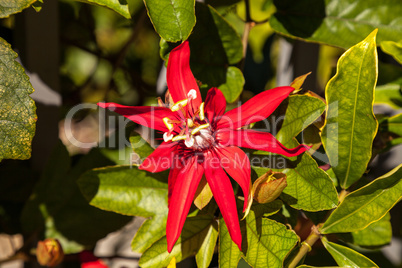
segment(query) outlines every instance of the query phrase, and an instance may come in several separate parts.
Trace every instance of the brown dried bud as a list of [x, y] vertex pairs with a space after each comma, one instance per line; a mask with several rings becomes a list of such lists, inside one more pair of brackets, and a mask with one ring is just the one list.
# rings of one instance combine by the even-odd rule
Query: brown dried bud
[[270, 170], [255, 181], [253, 185], [252, 190], [254, 200], [260, 203], [266, 203], [274, 201], [282, 192], [287, 185], [286, 175], [280, 172], [274, 172]]
[[62, 262], [64, 255], [62, 248], [58, 240], [56, 239], [49, 238], [43, 241], [39, 241], [37, 245], [36, 254], [38, 263], [43, 266], [54, 267]]

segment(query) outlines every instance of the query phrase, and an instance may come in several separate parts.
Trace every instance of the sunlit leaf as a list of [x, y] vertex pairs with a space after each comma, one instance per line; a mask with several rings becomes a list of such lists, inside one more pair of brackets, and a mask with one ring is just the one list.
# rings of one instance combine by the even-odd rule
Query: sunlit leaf
[[[233, 242], [231, 238], [228, 229], [222, 217], [219, 223], [219, 263], [221, 268], [236, 268], [242, 255], [242, 253], [239, 249], [237, 245]], [[242, 225], [243, 221], [240, 221], [242, 229], [246, 229], [244, 225]]]
[[150, 19], [155, 28], [156, 32], [164, 39], [170, 42], [176, 42], [187, 39], [191, 32], [196, 22], [195, 12], [194, 10], [195, 0], [144, 0]]
[[166, 267], [174, 256], [178, 262], [197, 253], [202, 248], [205, 238], [209, 237], [210, 232], [216, 232], [210, 229], [213, 228], [217, 230], [216, 222], [210, 215], [204, 215], [200, 216], [188, 217], [184, 225], [181, 235], [172, 250], [170, 254], [167, 251], [167, 245], [166, 236], [165, 236], [157, 241], [142, 254], [139, 264], [142, 267]]
[[209, 228], [207, 235], [206, 235], [202, 244], [196, 255], [196, 259], [197, 267], [202, 268], [208, 268], [212, 260], [218, 237], [218, 226], [217, 222], [213, 222], [213, 223]]
[[402, 108], [402, 95], [401, 86], [398, 84], [387, 84], [385, 85], [377, 86], [375, 90], [375, 104], [386, 104], [395, 109], [399, 109]]
[[383, 218], [378, 221], [374, 222], [362, 230], [357, 231], [350, 233], [344, 235], [340, 234], [342, 240], [364, 247], [375, 247], [382, 246], [386, 245], [390, 243], [392, 238], [392, 228], [390, 220], [390, 215], [388, 212]]
[[301, 38], [310, 41], [328, 44], [345, 48], [349, 48], [363, 39], [376, 28], [379, 28], [378, 39], [379, 43], [386, 40], [399, 41], [402, 34], [401, 20], [402, 6], [399, 0], [385, 0], [381, 1], [371, 0], [305, 0], [300, 1], [296, 0], [275, 0], [274, 3], [277, 8], [277, 12], [270, 19], [270, 24], [273, 29], [284, 35], [296, 38]]
[[388, 54], [389, 54], [395, 58], [395, 60], [402, 64], [402, 41], [399, 40], [399, 42], [388, 41], [384, 41], [380, 43], [381, 47], [382, 50]]
[[365, 171], [372, 154], [372, 145], [377, 129], [377, 122], [374, 116], [372, 107], [374, 95], [374, 89], [377, 79], [377, 70], [376, 31], [373, 31], [368, 37], [344, 53], [340, 58], [338, 62], [336, 75], [328, 82], [325, 92], [328, 105], [325, 125], [322, 134], [322, 141], [332, 167], [339, 181], [342, 188], [346, 189], [360, 178]]
[[151, 173], [140, 170], [136, 167], [120, 166], [109, 167], [92, 170], [82, 175], [78, 182], [81, 190], [91, 205], [105, 210], [112, 211], [125, 215], [138, 216], [149, 218], [144, 223], [137, 233], [132, 243], [132, 248], [138, 252], [142, 252], [154, 242], [165, 235], [166, 220], [168, 211], [167, 202], [167, 195], [168, 191], [166, 181], [168, 176], [166, 172], [158, 173]]
[[402, 114], [399, 114], [392, 117], [388, 118], [383, 122], [381, 124], [385, 127], [387, 131], [391, 132], [400, 136], [402, 136]]
[[241, 93], [242, 92], [245, 81], [242, 72], [237, 68], [233, 66], [229, 66], [227, 69], [226, 74], [226, 79], [224, 83], [218, 86], [218, 87], [222, 92], [227, 102], [231, 103], [237, 100]]
[[8, 17], [13, 14], [21, 12], [23, 9], [27, 8], [36, 2], [38, 0], [24, 0], [14, 1], [4, 0], [0, 0], [0, 18], [4, 18]]
[[379, 267], [375, 263], [363, 255], [347, 247], [339, 245], [335, 243], [327, 241], [327, 239], [321, 239], [325, 247], [335, 260], [339, 266], [358, 268], [365, 267]]
[[85, 2], [83, 3], [93, 4], [105, 7], [110, 9], [114, 11], [128, 19], [132, 18], [131, 17], [128, 7], [128, 4], [126, 0], [77, 0], [75, 1]]
[[0, 161], [3, 159], [28, 159], [31, 155], [31, 143], [35, 133], [36, 113], [35, 115], [36, 108], [33, 100], [28, 96], [34, 91], [22, 66], [16, 61], [17, 55], [6, 41], [0, 38], [0, 92]]
[[365, 228], [369, 225], [379, 220], [386, 215], [389, 210], [402, 198], [401, 194], [402, 190], [402, 164], [397, 167], [386, 174], [378, 178], [369, 184], [347, 195], [342, 203], [333, 212], [321, 228], [321, 233], [340, 233], [357, 231]]

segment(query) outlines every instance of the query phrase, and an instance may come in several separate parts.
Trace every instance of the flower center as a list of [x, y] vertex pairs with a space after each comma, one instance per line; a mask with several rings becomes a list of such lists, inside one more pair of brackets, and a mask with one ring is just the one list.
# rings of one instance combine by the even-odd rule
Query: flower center
[[204, 112], [204, 102], [198, 107], [194, 107], [192, 100], [197, 97], [197, 92], [193, 89], [191, 89], [188, 94], [186, 99], [177, 102], [170, 108], [174, 112], [178, 112], [181, 120], [173, 120], [167, 117], [163, 118], [163, 121], [168, 130], [163, 136], [165, 142], [171, 141], [176, 142], [184, 142], [186, 147], [196, 150], [203, 150], [213, 146], [215, 140], [213, 136], [213, 131]]

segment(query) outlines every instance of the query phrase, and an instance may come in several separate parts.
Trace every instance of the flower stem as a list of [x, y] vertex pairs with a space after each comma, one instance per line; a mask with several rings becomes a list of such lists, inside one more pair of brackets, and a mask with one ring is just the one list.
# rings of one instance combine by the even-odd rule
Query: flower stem
[[291, 268], [293, 268], [297, 266], [297, 265], [308, 252], [312, 250], [311, 249], [314, 244], [321, 236], [318, 230], [318, 227], [314, 225], [313, 227], [312, 225], [311, 231], [309, 235], [306, 240], [302, 242], [301, 246], [298, 253], [297, 254], [293, 259], [289, 265], [288, 267]]

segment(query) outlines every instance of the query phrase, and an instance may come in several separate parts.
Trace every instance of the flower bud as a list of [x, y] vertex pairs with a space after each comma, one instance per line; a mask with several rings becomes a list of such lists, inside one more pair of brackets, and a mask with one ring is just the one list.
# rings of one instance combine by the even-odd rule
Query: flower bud
[[287, 185], [286, 175], [280, 172], [274, 172], [270, 170], [257, 179], [254, 183], [252, 189], [253, 196], [254, 200], [260, 203], [266, 203], [271, 202], [277, 198], [282, 192]]
[[62, 262], [64, 255], [62, 248], [58, 240], [50, 238], [47, 239], [43, 241], [39, 241], [37, 245], [36, 254], [38, 263], [43, 266], [54, 267]]

